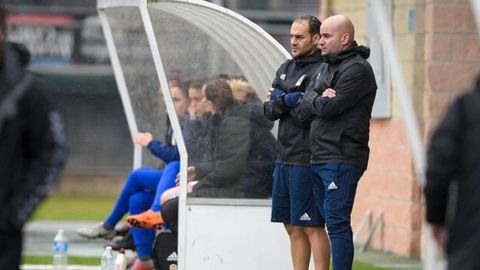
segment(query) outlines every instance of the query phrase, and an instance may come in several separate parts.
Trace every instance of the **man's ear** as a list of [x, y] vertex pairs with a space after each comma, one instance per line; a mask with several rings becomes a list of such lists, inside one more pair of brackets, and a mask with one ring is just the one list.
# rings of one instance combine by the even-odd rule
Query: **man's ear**
[[316, 44], [318, 44], [320, 39], [320, 35], [319, 34], [315, 34], [312, 38], [313, 39], [313, 43]]
[[344, 46], [348, 44], [350, 41], [351, 37], [349, 33], [344, 33], [343, 35], [342, 33], [341, 42], [343, 46], [344, 44]]

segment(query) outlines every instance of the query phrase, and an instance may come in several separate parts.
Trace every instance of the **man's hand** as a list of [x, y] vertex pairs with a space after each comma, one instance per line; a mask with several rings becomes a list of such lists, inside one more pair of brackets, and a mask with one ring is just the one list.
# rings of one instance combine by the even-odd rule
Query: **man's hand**
[[322, 94], [322, 97], [327, 98], [335, 98], [336, 96], [336, 92], [335, 90], [331, 88], [327, 88]]
[[444, 225], [432, 224], [431, 223], [431, 227], [432, 235], [439, 248], [443, 250], [445, 245], [445, 232], [446, 230]]
[[153, 140], [153, 136], [151, 133], [147, 132], [138, 132], [135, 138], [135, 143], [139, 144], [140, 145], [145, 147]]
[[[194, 166], [189, 166], [187, 169], [187, 182], [189, 182], [193, 181], [196, 177], [196, 167]], [[178, 186], [180, 182], [180, 173], [178, 173], [176, 179], [176, 185]]]
[[266, 96], [265, 102], [267, 102], [271, 101], [271, 96], [273, 89], [272, 87], [268, 92]]
[[279, 96], [286, 93], [281, 89], [279, 88], [271, 88], [269, 92], [267, 94], [266, 101], [270, 101], [275, 99]]

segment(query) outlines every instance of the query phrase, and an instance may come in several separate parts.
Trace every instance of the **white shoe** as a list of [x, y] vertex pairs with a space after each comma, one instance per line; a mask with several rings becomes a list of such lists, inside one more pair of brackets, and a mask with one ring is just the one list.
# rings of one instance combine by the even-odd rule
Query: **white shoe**
[[103, 227], [103, 224], [99, 224], [98, 226], [89, 228], [81, 228], [77, 229], [77, 233], [81, 236], [90, 239], [94, 239], [101, 238], [109, 240], [113, 239], [115, 237], [116, 233], [114, 229], [108, 230]]

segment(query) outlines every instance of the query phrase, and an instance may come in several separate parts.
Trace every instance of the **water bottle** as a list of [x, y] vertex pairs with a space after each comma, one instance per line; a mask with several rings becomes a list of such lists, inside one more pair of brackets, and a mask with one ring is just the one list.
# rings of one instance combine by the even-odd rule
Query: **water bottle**
[[114, 266], [115, 266], [114, 260], [112, 252], [112, 247], [110, 246], [106, 246], [103, 254], [101, 257], [101, 270], [114, 270]]
[[126, 270], [127, 262], [126, 255], [125, 257], [125, 252], [123, 248], [121, 248], [118, 255], [117, 256], [115, 262], [115, 270]]
[[68, 245], [68, 241], [67, 237], [66, 237], [63, 229], [59, 229], [53, 241], [53, 269], [56, 270], [66, 270], [67, 268], [67, 259]]

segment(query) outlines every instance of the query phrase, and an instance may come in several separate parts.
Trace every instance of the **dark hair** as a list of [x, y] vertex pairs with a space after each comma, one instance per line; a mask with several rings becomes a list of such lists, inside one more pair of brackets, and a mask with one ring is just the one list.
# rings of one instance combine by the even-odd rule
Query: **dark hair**
[[187, 98], [189, 97], [188, 94], [188, 90], [180, 80], [171, 80], [167, 83], [169, 83], [169, 87], [172, 88], [176, 87], [180, 89], [181, 89], [182, 94]]
[[241, 80], [247, 82], [248, 82], [247, 78], [242, 74], [239, 74], [235, 75], [230, 75], [230, 80]]
[[0, 6], [0, 33], [5, 33], [6, 29], [6, 20], [7, 12], [5, 8], [1, 5]]
[[305, 16], [301, 16], [294, 20], [294, 22], [303, 21], [307, 22], [309, 26], [309, 33], [313, 36], [320, 33], [320, 29], [321, 23], [319, 19], [315, 16], [309, 15], [303, 15]]
[[212, 79], [221, 79], [228, 80], [230, 79], [230, 75], [229, 75], [225, 73], [221, 73], [214, 75], [209, 78]]
[[168, 84], [170, 88], [175, 87], [181, 87], [182, 83], [180, 80], [176, 79], [172, 79], [168, 81]]
[[234, 100], [232, 92], [230, 87], [227, 81], [223, 79], [210, 79], [205, 86], [204, 92], [206, 99], [212, 102], [220, 113], [222, 113], [229, 108], [234, 104]]
[[202, 89], [204, 84], [205, 84], [206, 80], [207, 79], [191, 79], [188, 83], [188, 88], [191, 89]]

